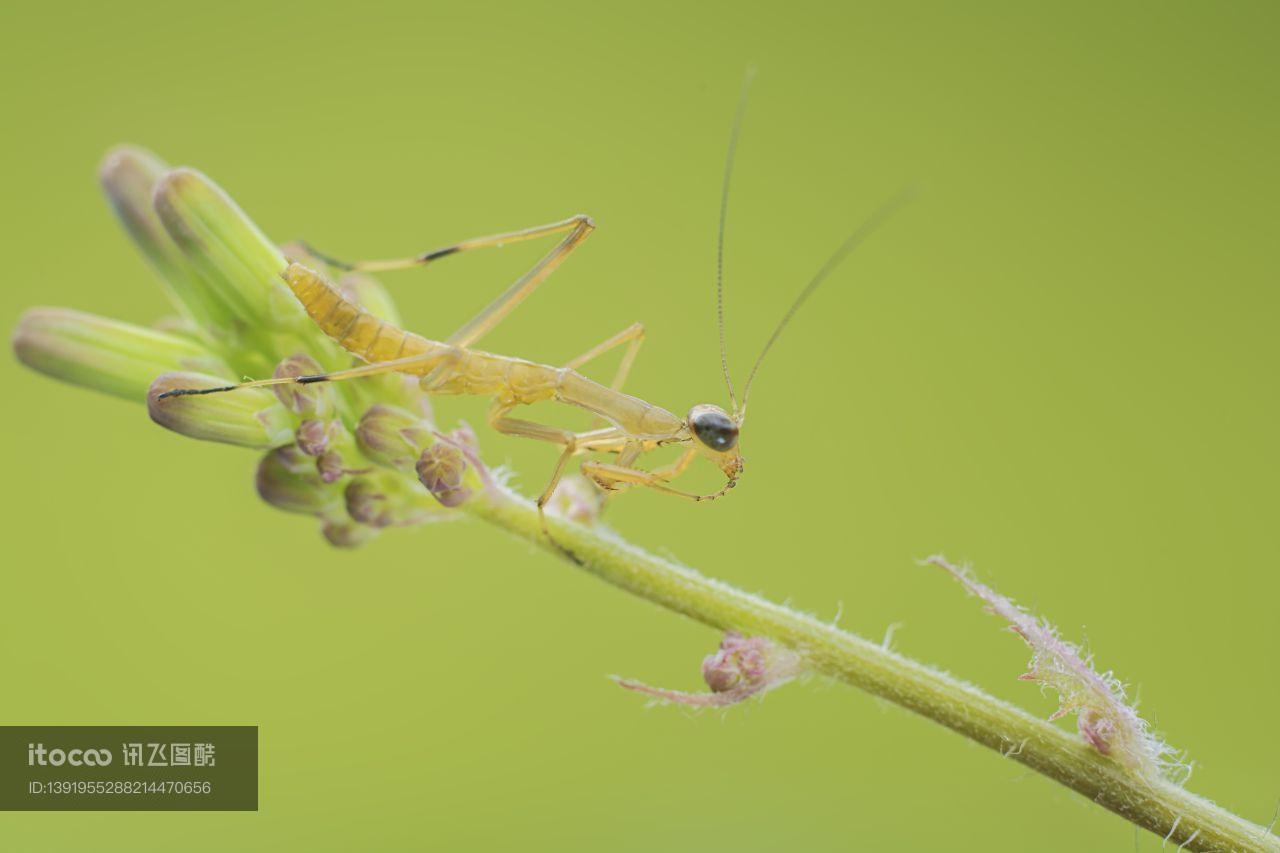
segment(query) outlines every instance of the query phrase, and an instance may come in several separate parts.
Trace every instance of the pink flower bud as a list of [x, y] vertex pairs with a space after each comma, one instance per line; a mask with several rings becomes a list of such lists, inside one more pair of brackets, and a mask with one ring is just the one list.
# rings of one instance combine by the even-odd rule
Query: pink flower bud
[[259, 496], [270, 505], [285, 511], [316, 515], [329, 513], [340, 506], [339, 494], [323, 482], [316, 470], [314, 460], [304, 455], [295, 446], [286, 446], [271, 451], [262, 458], [257, 469], [255, 482]]
[[797, 654], [764, 637], [746, 637], [734, 632], [726, 632], [718, 651], [703, 660], [702, 675], [711, 693], [694, 693], [655, 687], [631, 679], [620, 679], [618, 683], [626, 689], [646, 694], [658, 700], [693, 707], [723, 707], [735, 704], [780, 685], [796, 677], [802, 671], [802, 661]]
[[416, 468], [420, 481], [443, 506], [456, 507], [468, 499], [472, 493], [471, 489], [464, 484], [464, 476], [467, 470], [467, 462], [461, 450], [443, 442], [438, 442], [424, 450], [417, 463]]
[[323, 483], [334, 483], [350, 472], [346, 467], [342, 454], [336, 451], [330, 450], [320, 454], [316, 461], [316, 469]]
[[372, 461], [383, 466], [411, 472], [425, 448], [432, 444], [433, 438], [430, 425], [412, 412], [385, 404], [376, 404], [365, 412], [356, 428], [356, 441], [361, 450]]
[[[296, 414], [309, 418], [325, 417], [333, 410], [333, 390], [328, 383], [292, 383], [272, 386], [272, 390], [283, 405]], [[305, 354], [296, 354], [285, 359], [278, 364], [273, 373], [273, 378], [296, 378], [300, 376], [315, 375], [325, 372], [318, 363]]]
[[301, 422], [296, 431], [296, 440], [297, 446], [301, 452], [309, 456], [318, 457], [325, 453], [329, 446], [329, 431], [326, 422], [316, 419], [308, 419]]
[[717, 652], [705, 658], [702, 665], [702, 674], [709, 688], [716, 693], [724, 693], [743, 686], [756, 687], [768, 676], [767, 654], [772, 644], [764, 637], [746, 638], [734, 632], [727, 632]]

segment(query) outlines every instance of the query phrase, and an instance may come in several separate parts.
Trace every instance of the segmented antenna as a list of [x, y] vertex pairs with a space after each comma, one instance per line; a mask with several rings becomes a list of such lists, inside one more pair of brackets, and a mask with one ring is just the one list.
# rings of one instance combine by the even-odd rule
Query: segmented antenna
[[763, 347], [752, 368], [744, 387], [742, 406], [739, 412], [739, 420], [744, 418], [751, 388], [761, 364], [792, 318], [825, 279], [861, 244], [899, 209], [918, 195], [917, 187], [908, 187], [878, 209], [854, 231], [826, 261], [793, 302]]
[[755, 74], [755, 68], [748, 67], [742, 85], [739, 99], [732, 125], [723, 178], [718, 228], [716, 282], [717, 320], [722, 371], [732, 406], [736, 411], [737, 401], [728, 363], [725, 330], [723, 272], [726, 222], [730, 187], [737, 146], [745, 111], [750, 86]]

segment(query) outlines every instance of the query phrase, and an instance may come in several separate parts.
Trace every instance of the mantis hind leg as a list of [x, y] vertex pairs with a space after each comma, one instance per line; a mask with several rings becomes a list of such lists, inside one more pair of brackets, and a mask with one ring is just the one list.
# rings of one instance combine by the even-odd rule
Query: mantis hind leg
[[309, 253], [338, 269], [367, 272], [397, 270], [426, 265], [449, 255], [480, 248], [496, 247], [558, 233], [569, 232], [553, 249], [490, 304], [448, 339], [449, 344], [468, 348], [494, 328], [542, 283], [594, 229], [594, 224], [589, 217], [581, 214], [562, 221], [520, 230], [474, 238], [407, 258], [356, 262], [343, 262], [306, 247]]

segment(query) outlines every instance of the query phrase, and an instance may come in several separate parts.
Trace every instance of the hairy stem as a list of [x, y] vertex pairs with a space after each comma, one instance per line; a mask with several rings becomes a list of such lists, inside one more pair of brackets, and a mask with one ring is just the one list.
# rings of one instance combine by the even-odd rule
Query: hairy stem
[[801, 654], [808, 668], [912, 710], [1063, 784], [1178, 847], [1189, 850], [1280, 851], [1280, 839], [1267, 831], [1167, 781], [1142, 777], [1087, 745], [1081, 738], [945, 674], [812, 617], [745, 592], [643, 550], [627, 542], [591, 528], [548, 517], [554, 544], [542, 533], [537, 510], [523, 498], [494, 485], [463, 506], [466, 511], [569, 560], [599, 578], [640, 597], [716, 629], [765, 636]]

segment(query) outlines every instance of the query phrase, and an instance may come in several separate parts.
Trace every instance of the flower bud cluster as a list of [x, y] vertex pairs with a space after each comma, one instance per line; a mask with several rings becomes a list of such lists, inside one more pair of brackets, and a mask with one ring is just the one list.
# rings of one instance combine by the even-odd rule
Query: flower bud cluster
[[[290, 380], [349, 367], [352, 358], [321, 333], [280, 278], [287, 257], [309, 257], [322, 272], [326, 265], [301, 247], [276, 248], [221, 188], [195, 169], [171, 168], [149, 152], [124, 146], [107, 154], [100, 173], [101, 184], [121, 223], [160, 278], [177, 312], [150, 328], [60, 308], [35, 308], [22, 316], [11, 343], [22, 363], [54, 378], [146, 404], [153, 422], [187, 437], [260, 450], [255, 482], [259, 496], [274, 508], [318, 518], [322, 534], [334, 545], [354, 548], [387, 527], [419, 524], [446, 518], [481, 486], [480, 473], [454, 437], [441, 440], [418, 384], [398, 374], [346, 382], [291, 382], [225, 391], [248, 377]], [[385, 320], [399, 322], [395, 305], [382, 285], [366, 275], [346, 274], [336, 284], [344, 296]], [[207, 391], [164, 396], [177, 389]]]

